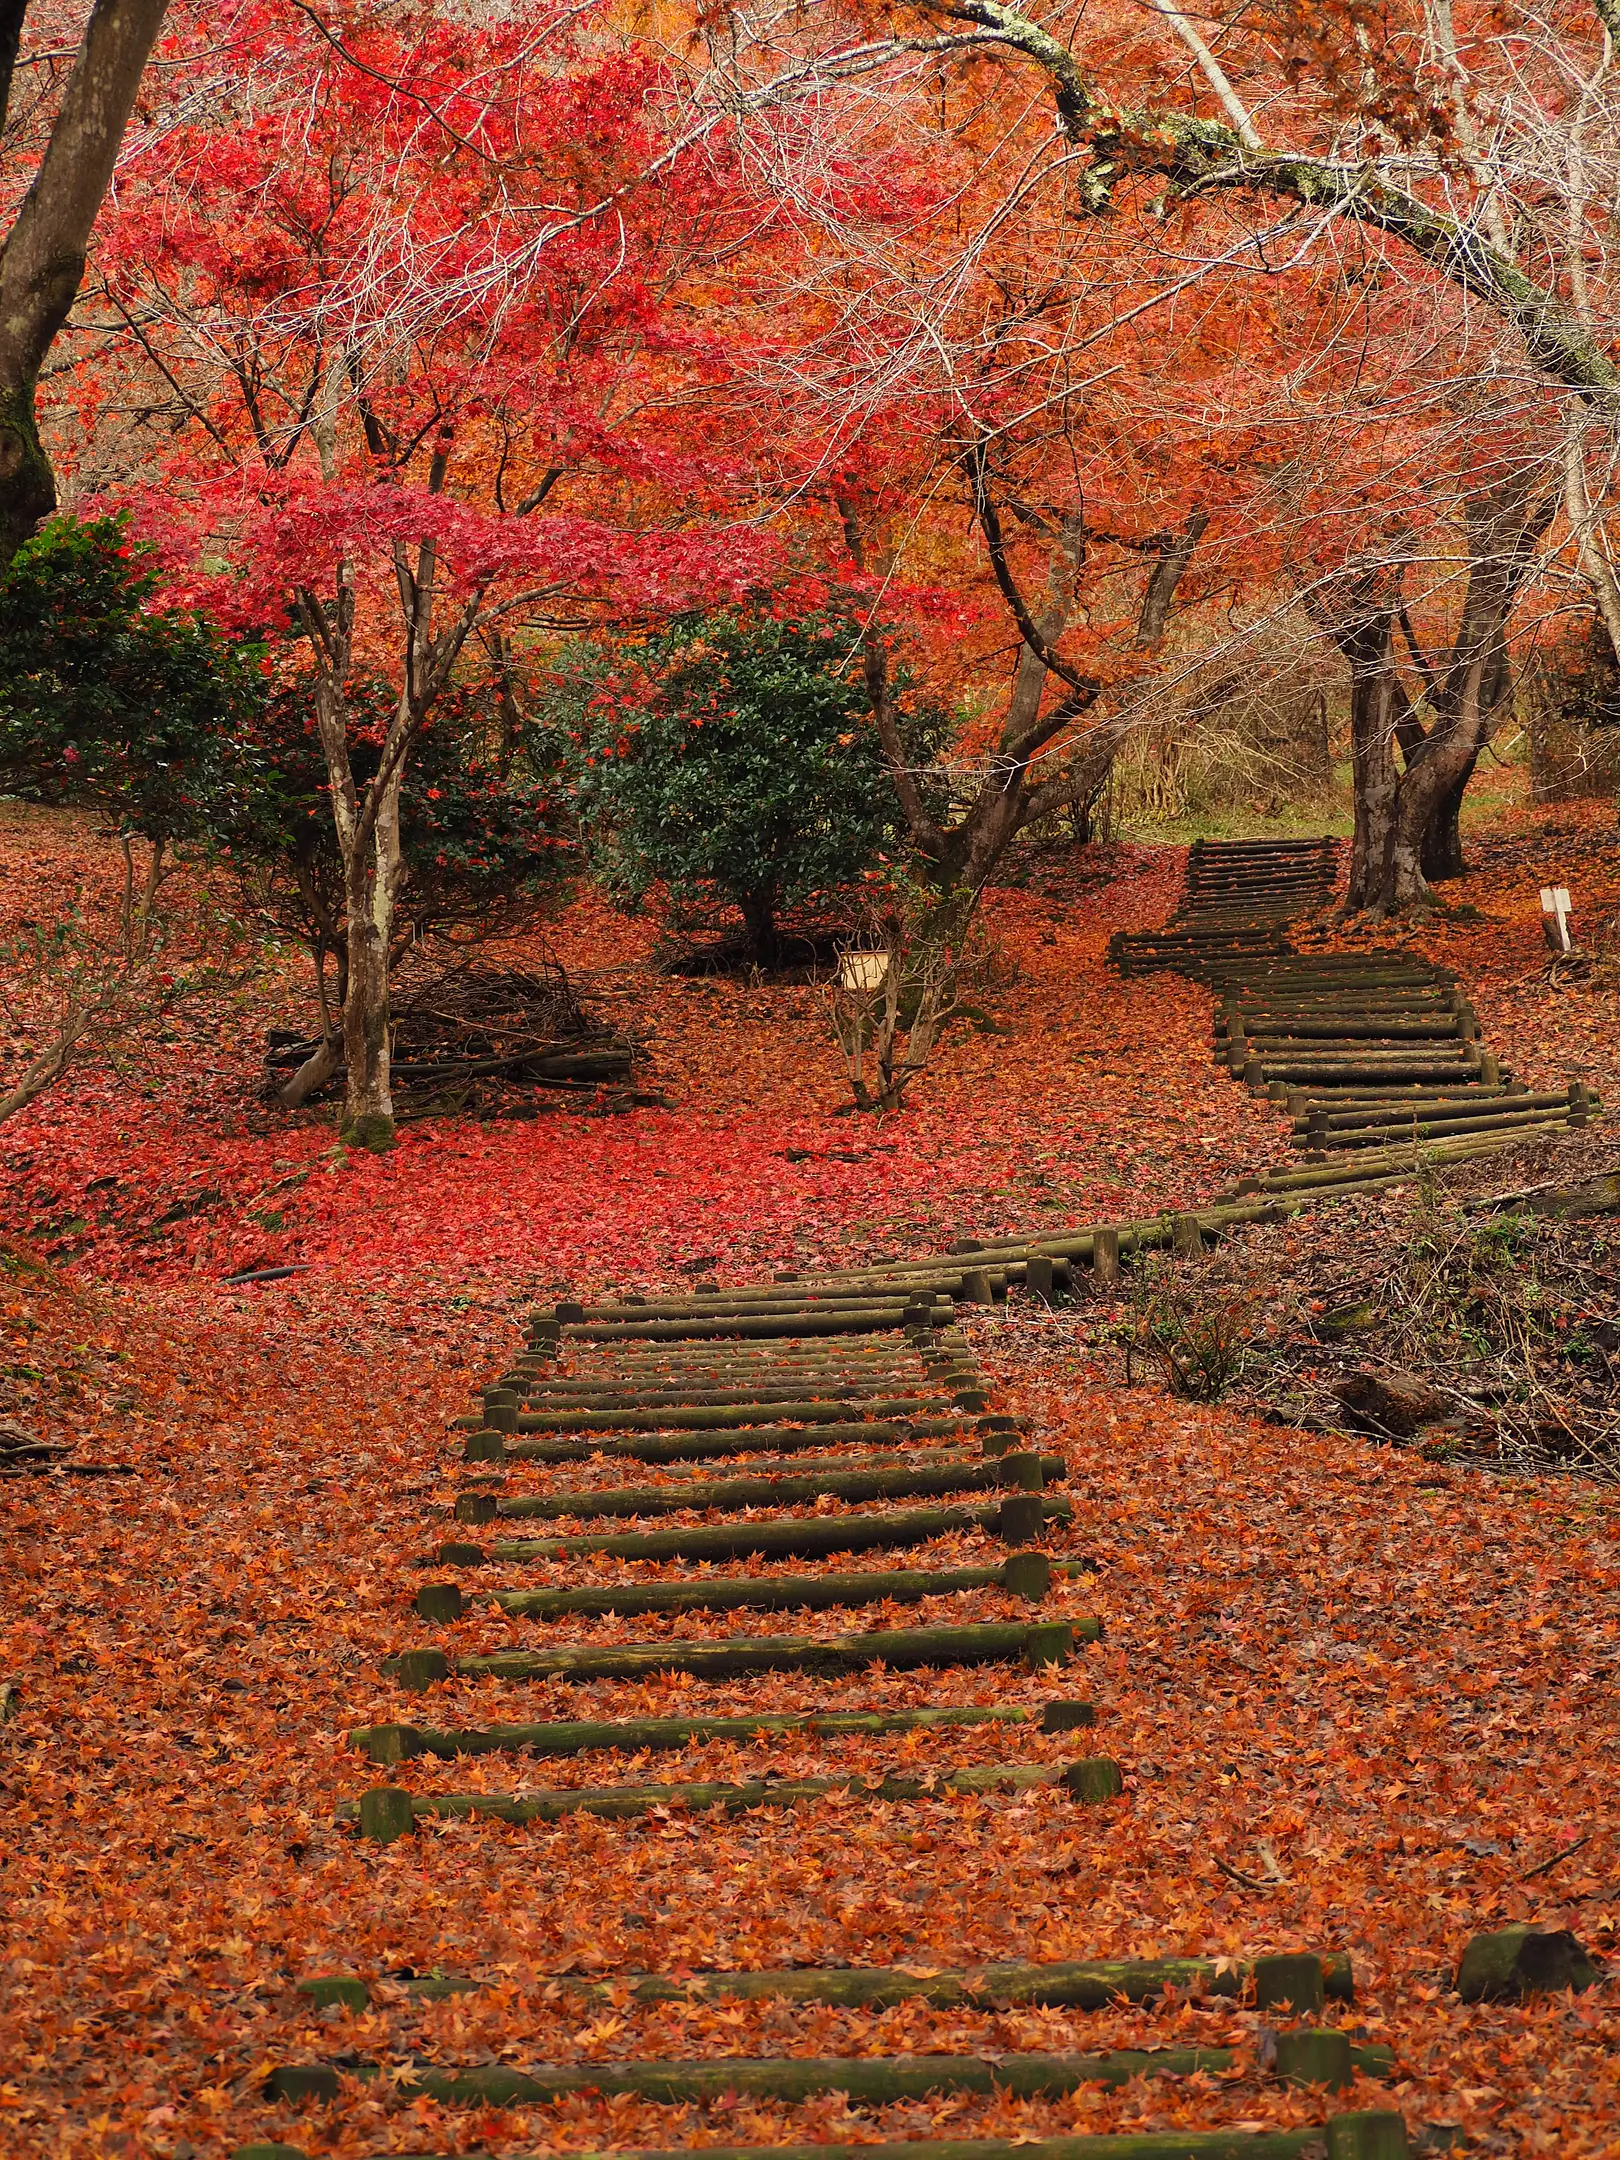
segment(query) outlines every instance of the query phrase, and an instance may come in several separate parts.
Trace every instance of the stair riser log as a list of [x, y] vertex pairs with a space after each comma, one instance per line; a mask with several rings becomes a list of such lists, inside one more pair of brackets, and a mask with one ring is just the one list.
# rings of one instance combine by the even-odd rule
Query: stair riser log
[[[652, 1301], [642, 1304], [613, 1300], [586, 1307], [584, 1320], [564, 1323], [570, 1329], [651, 1324], [655, 1322], [696, 1322], [744, 1319], [795, 1320], [810, 1317], [838, 1318], [891, 1307], [899, 1309], [909, 1302], [909, 1287], [878, 1278], [864, 1294], [834, 1292], [814, 1295], [802, 1286], [792, 1299], [755, 1299], [719, 1297], [689, 1303]], [[943, 1302], [938, 1294], [926, 1302]]]
[[[570, 1323], [564, 1330], [564, 1340], [590, 1342], [669, 1342], [706, 1339], [874, 1333], [899, 1327], [907, 1308], [898, 1303], [886, 1306], [854, 1309], [836, 1314], [812, 1311], [778, 1317], [755, 1316], [631, 1324]], [[955, 1317], [953, 1305], [935, 1303], [929, 1315], [930, 1324], [946, 1325]]]
[[908, 1441], [968, 1431], [964, 1417], [920, 1419], [905, 1425], [890, 1423], [831, 1424], [812, 1426], [759, 1426], [709, 1433], [682, 1433], [592, 1437], [577, 1443], [543, 1438], [521, 1439], [505, 1448], [507, 1459], [554, 1463], [581, 1462], [598, 1454], [611, 1458], [657, 1463], [751, 1454], [774, 1448], [784, 1452], [822, 1450], [848, 1445], [899, 1446]]
[[1383, 1098], [1367, 1098], [1353, 1108], [1314, 1110], [1294, 1121], [1296, 1133], [1303, 1134], [1320, 1124], [1329, 1133], [1366, 1129], [1380, 1125], [1399, 1127], [1413, 1116], [1441, 1118], [1461, 1123], [1490, 1123], [1502, 1118], [1517, 1118], [1569, 1108], [1566, 1095], [1514, 1095], [1498, 1093], [1475, 1102], [1466, 1097], [1447, 1097], [1442, 1094], [1403, 1104]]
[[[741, 1813], [808, 1804], [832, 1795], [884, 1803], [926, 1801], [948, 1796], [1060, 1789], [1083, 1801], [1115, 1798], [1123, 1786], [1118, 1766], [1100, 1759], [1066, 1765], [995, 1765], [942, 1772], [932, 1778], [895, 1775], [872, 1781], [856, 1776], [818, 1777], [731, 1784], [705, 1783], [566, 1789], [510, 1795], [476, 1793], [415, 1795], [409, 1797], [412, 1823], [437, 1820], [485, 1820], [516, 1824], [549, 1824], [582, 1815], [608, 1820], [631, 1820], [674, 1807], [691, 1812]], [[339, 1803], [338, 1821], [362, 1819], [359, 1803]]]
[[[929, 1497], [967, 1491], [996, 1491], [1004, 1484], [1002, 1461], [962, 1456], [957, 1466], [912, 1466], [899, 1459], [890, 1467], [799, 1475], [757, 1476], [665, 1487], [605, 1488], [600, 1492], [500, 1498], [493, 1517], [475, 1515], [470, 1509], [460, 1520], [578, 1519], [651, 1516], [663, 1513], [730, 1510], [809, 1504], [824, 1496], [854, 1503]], [[1060, 1482], [1066, 1470], [1062, 1457], [1044, 1456], [1039, 1459], [1044, 1482]]]
[[[951, 1535], [999, 1531], [1003, 1502], [985, 1505], [914, 1511], [890, 1516], [818, 1518], [727, 1526], [702, 1526], [658, 1532], [512, 1541], [493, 1544], [484, 1557], [491, 1563], [517, 1563], [590, 1554], [650, 1561], [817, 1557], [836, 1553], [909, 1546]], [[1065, 1501], [1042, 1502], [1044, 1524], [1059, 1524], [1072, 1519], [1072, 1507]], [[463, 1559], [454, 1565], [476, 1564]]]
[[[669, 1430], [699, 1432], [759, 1428], [759, 1413], [797, 1425], [848, 1426], [851, 1403], [826, 1398], [783, 1401], [774, 1405], [755, 1400], [730, 1406], [660, 1406], [640, 1415], [635, 1409], [518, 1411], [517, 1432], [598, 1433]], [[956, 1407], [947, 1396], [882, 1397], [859, 1406], [873, 1415], [937, 1418]]]
[[993, 1623], [929, 1629], [887, 1630], [826, 1638], [752, 1636], [700, 1642], [681, 1639], [580, 1650], [504, 1652], [452, 1660], [442, 1651], [419, 1652], [384, 1661], [384, 1670], [417, 1689], [451, 1676], [519, 1681], [550, 1679], [566, 1682], [649, 1678], [660, 1672], [687, 1672], [700, 1679], [729, 1679], [762, 1672], [791, 1671], [830, 1677], [862, 1673], [878, 1662], [893, 1670], [1021, 1662], [1031, 1671], [1067, 1661], [1075, 1641], [1099, 1641], [1102, 1624], [1093, 1618], [1040, 1625]]
[[[1084, 2135], [1042, 2140], [965, 2139], [787, 2146], [704, 2146], [704, 2160], [1300, 2160], [1324, 2152], [1322, 2129], [1316, 2127], [1286, 2131], [1149, 2132], [1119, 2135]], [[1405, 2160], [1409, 2150], [1400, 2116], [1392, 2116], [1373, 2133], [1364, 2132], [1360, 2116], [1341, 2116], [1328, 2119], [1328, 2160]], [[692, 2160], [692, 2150], [619, 2149], [575, 2154], [574, 2160]], [[270, 2150], [243, 2149], [232, 2160], [271, 2160]], [[413, 2153], [410, 2160], [454, 2160], [450, 2154]], [[333, 2072], [332, 2096], [340, 2088]]]
[[[689, 1386], [661, 1388], [582, 1386], [577, 1389], [518, 1387], [522, 1414], [558, 1415], [563, 1413], [632, 1412], [657, 1409], [730, 1411], [767, 1409], [774, 1417], [784, 1415], [780, 1405], [806, 1399], [803, 1380], [797, 1385], [756, 1385], [750, 1388], [728, 1388], [695, 1383]], [[846, 1415], [853, 1406], [874, 1413], [874, 1405], [892, 1399], [905, 1411], [927, 1402], [929, 1387], [946, 1388], [973, 1384], [977, 1378], [964, 1365], [958, 1372], [911, 1376], [909, 1389], [899, 1376], [882, 1379], [834, 1379], [822, 1384], [814, 1399], [823, 1407], [835, 1408]]]
[[[548, 1590], [495, 1590], [486, 1597], [508, 1615], [539, 1620], [693, 1612], [827, 1610], [887, 1602], [919, 1602], [928, 1598], [994, 1588], [1038, 1602], [1050, 1586], [1050, 1567], [1043, 1553], [1015, 1554], [1000, 1566], [929, 1570], [895, 1570], [665, 1583], [634, 1582], [596, 1588]], [[456, 1585], [435, 1584], [418, 1591], [416, 1606], [421, 1616], [438, 1620], [457, 1617], [468, 1602]]]
[[1329, 1132], [1320, 1143], [1321, 1152], [1351, 1151], [1388, 1146], [1392, 1139], [1403, 1136], [1421, 1142], [1475, 1135], [1515, 1136], [1569, 1126], [1568, 1108], [1520, 1118], [1457, 1120], [1409, 1124], [1392, 1132], [1388, 1125]]
[[348, 1735], [350, 1743], [375, 1763], [394, 1763], [426, 1757], [449, 1760], [461, 1755], [519, 1752], [562, 1758], [590, 1752], [637, 1753], [684, 1750], [694, 1745], [721, 1742], [747, 1744], [766, 1738], [802, 1735], [806, 1738], [880, 1737], [903, 1732], [1030, 1724], [1043, 1731], [1074, 1730], [1095, 1720], [1090, 1704], [1063, 1701], [1037, 1710], [1021, 1706], [943, 1707], [904, 1711], [831, 1714], [763, 1714], [759, 1716], [515, 1724], [444, 1730], [403, 1725], [357, 1728]]
[[1324, 1084], [1340, 1081], [1348, 1085], [1365, 1085], [1371, 1078], [1382, 1077], [1394, 1082], [1443, 1079], [1455, 1072], [1477, 1071], [1477, 1060], [1460, 1061], [1456, 1064], [1391, 1062], [1388, 1066], [1374, 1066], [1359, 1062], [1353, 1065], [1322, 1065], [1287, 1059], [1263, 1059], [1261, 1063], [1265, 1078], [1303, 1085], [1311, 1083]]

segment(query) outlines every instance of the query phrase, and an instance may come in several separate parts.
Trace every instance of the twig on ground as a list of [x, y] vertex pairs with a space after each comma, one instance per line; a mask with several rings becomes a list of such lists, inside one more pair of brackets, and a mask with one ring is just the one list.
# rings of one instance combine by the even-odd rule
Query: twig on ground
[[1532, 1881], [1550, 1872], [1562, 1861], [1568, 1858], [1590, 1842], [1590, 1833], [1556, 1852], [1546, 1860], [1524, 1873], [1518, 1880], [1522, 1883]]

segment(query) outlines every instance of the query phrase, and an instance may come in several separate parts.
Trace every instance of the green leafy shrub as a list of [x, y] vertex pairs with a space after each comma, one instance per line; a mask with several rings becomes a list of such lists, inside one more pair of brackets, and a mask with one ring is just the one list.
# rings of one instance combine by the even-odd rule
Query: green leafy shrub
[[[898, 810], [874, 722], [862, 662], [862, 621], [854, 606], [833, 596], [797, 612], [786, 594], [771, 606], [687, 616], [616, 658], [611, 668], [577, 667], [557, 682], [552, 711], [573, 738], [570, 757], [588, 850], [612, 891], [635, 905], [659, 883], [678, 901], [715, 895], [738, 907], [754, 957], [775, 957], [778, 911], [849, 885], [901, 840]], [[895, 671], [908, 757], [926, 763], [945, 731], [942, 713], [913, 699], [903, 671]]]
[[155, 848], [204, 836], [251, 789], [254, 721], [265, 696], [261, 648], [228, 642], [190, 610], [155, 608], [156, 560], [130, 541], [122, 517], [86, 522], [58, 516], [27, 542], [0, 576], [0, 788], [29, 801], [92, 806], [124, 833], [142, 835]]

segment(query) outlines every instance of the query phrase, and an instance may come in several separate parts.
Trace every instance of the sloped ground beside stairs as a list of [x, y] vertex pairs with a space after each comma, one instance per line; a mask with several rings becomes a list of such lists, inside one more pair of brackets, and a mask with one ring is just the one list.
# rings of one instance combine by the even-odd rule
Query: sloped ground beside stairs
[[[1506, 1486], [1475, 1473], [1121, 1390], [1059, 1316], [1030, 1299], [956, 1315], [998, 1415], [1018, 1416], [1067, 1466], [1076, 1550], [1097, 1566], [1065, 1596], [1105, 1624], [1081, 1668], [1100, 1717], [1084, 1748], [1125, 1764], [1124, 1795], [1091, 1808], [1049, 1790], [883, 1802], [821, 1793], [788, 1810], [550, 1826], [452, 1822], [379, 1847], [334, 1821], [367, 1777], [342, 1732], [401, 1714], [379, 1664], [415, 1629], [407, 1598], [465, 1476], [436, 1442], [474, 1383], [510, 1364], [521, 1302], [416, 1277], [357, 1296], [339, 1280], [299, 1281], [260, 1301], [139, 1286], [115, 1310], [42, 1277], [9, 1279], [36, 1367], [84, 1342], [111, 1359], [139, 1409], [117, 1413], [91, 1380], [75, 1417], [98, 1451], [117, 1447], [137, 1478], [17, 1485], [21, 1587], [2, 1653], [19, 1695], [6, 1729], [6, 1878], [16, 1910], [0, 2036], [8, 2150], [203, 2155], [266, 2134], [265, 2067], [294, 2058], [599, 2060], [608, 2055], [1060, 2051], [1234, 2043], [1239, 2071], [1026, 2101], [967, 2094], [849, 2112], [833, 2098], [724, 2107], [699, 2120], [671, 2103], [571, 2100], [543, 2110], [448, 2106], [369, 2086], [274, 2120], [310, 2151], [344, 2154], [993, 2135], [1321, 2121], [1323, 2101], [1256, 2074], [1262, 2017], [1242, 2008], [810, 2012], [767, 2005], [591, 2012], [545, 1975], [817, 1962], [958, 1966], [986, 1959], [1245, 1954], [1304, 1942], [1351, 1953], [1360, 1999], [1342, 2021], [1396, 2050], [1396, 2075], [1352, 2094], [1497, 2151], [1613, 2152], [1615, 1990], [1466, 2009], [1449, 1993], [1458, 1949], [1477, 1928], [1532, 1917], [1608, 1947], [1616, 1869], [1605, 1693], [1616, 1659], [1614, 1503], [1590, 1488]], [[425, 2002], [385, 1979], [365, 2009], [315, 2007], [293, 1984], [312, 1970], [398, 1976], [432, 1962], [488, 1980], [479, 1994]], [[871, 1678], [862, 1694], [896, 1710], [1050, 1694], [1045, 1684], [960, 1668]], [[612, 1680], [592, 1691], [594, 1713], [684, 1714], [694, 1688]], [[749, 1712], [803, 1712], [822, 1691], [783, 1673], [746, 1682]], [[733, 1777], [743, 1756], [730, 1743], [700, 1742], [656, 1774]], [[895, 1767], [894, 1742], [849, 1740], [838, 1764], [871, 1777]], [[1003, 1759], [1006, 1739], [954, 1735], [952, 1762]], [[457, 1628], [532, 1641], [533, 1625], [481, 1615]], [[498, 1684], [467, 1680], [469, 1711], [500, 1715]], [[1074, 1735], [1029, 1740], [1030, 1759], [1068, 1759]], [[624, 1768], [587, 1756], [573, 1774], [596, 1783]], [[776, 1768], [812, 1767], [792, 1746], [769, 1751]]]

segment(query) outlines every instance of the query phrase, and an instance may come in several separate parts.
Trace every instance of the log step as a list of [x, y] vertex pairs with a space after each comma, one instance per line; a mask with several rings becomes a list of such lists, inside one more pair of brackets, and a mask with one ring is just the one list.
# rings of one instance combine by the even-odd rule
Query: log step
[[994, 1588], [1038, 1603], [1049, 1591], [1055, 1566], [1043, 1552], [1016, 1552], [998, 1566], [927, 1570], [892, 1570], [731, 1578], [707, 1577], [675, 1582], [623, 1582], [601, 1587], [463, 1592], [455, 1582], [424, 1585], [413, 1602], [419, 1616], [439, 1624], [457, 1619], [473, 1604], [493, 1604], [511, 1616], [544, 1620], [691, 1612], [825, 1610], [888, 1602], [920, 1602], [930, 1597]]
[[[510, 1459], [554, 1463], [583, 1462], [597, 1455], [653, 1463], [701, 1460], [738, 1454], [756, 1454], [772, 1449], [788, 1451], [825, 1450], [845, 1446], [898, 1447], [913, 1439], [938, 1438], [971, 1430], [967, 1413], [906, 1421], [862, 1421], [804, 1426], [770, 1423], [707, 1432], [659, 1431], [642, 1434], [592, 1436], [578, 1441], [540, 1437], [510, 1439], [489, 1427], [468, 1435], [467, 1459]], [[486, 1443], [498, 1440], [503, 1443], [498, 1451]]]
[[[913, 2000], [933, 2009], [971, 2008], [994, 2009], [1021, 2005], [1101, 2009], [1120, 2001], [1149, 2005], [1173, 1988], [1177, 2001], [1192, 1993], [1219, 1999], [1250, 1998], [1257, 2010], [1288, 2008], [1299, 2015], [1319, 2014], [1328, 2000], [1349, 2004], [1355, 2000], [1353, 1966], [1348, 1954], [1293, 1951], [1242, 1960], [1182, 1958], [996, 1964], [957, 1970], [921, 1971], [902, 1967], [765, 1969], [684, 1975], [634, 1974], [594, 1981], [575, 1973], [538, 1977], [536, 1986], [558, 1988], [588, 2000], [617, 2000], [625, 1989], [635, 2003], [776, 1999], [877, 2010]], [[361, 2010], [373, 1999], [366, 1981], [351, 1975], [321, 1975], [300, 1980], [296, 1988], [312, 2000]], [[408, 1994], [472, 1993], [484, 1983], [465, 1977], [441, 1973], [403, 1982]]]
[[882, 1737], [893, 1733], [999, 1724], [1030, 1724], [1047, 1733], [1077, 1730], [1096, 1721], [1090, 1703], [1056, 1699], [1038, 1708], [1016, 1705], [926, 1707], [891, 1711], [763, 1713], [755, 1715], [498, 1724], [484, 1727], [444, 1729], [397, 1724], [355, 1728], [348, 1735], [349, 1742], [374, 1763], [388, 1764], [429, 1756], [448, 1759], [465, 1754], [517, 1752], [566, 1757], [587, 1752], [637, 1753], [682, 1750], [695, 1744], [717, 1741], [748, 1743], [764, 1738], [802, 1734], [813, 1738]]
[[595, 1410], [564, 1408], [553, 1410], [518, 1409], [515, 1429], [520, 1433], [579, 1433], [687, 1431], [700, 1432], [758, 1428], [762, 1411], [771, 1419], [793, 1424], [847, 1426], [852, 1408], [860, 1408], [870, 1418], [927, 1416], [944, 1417], [947, 1425], [959, 1422], [948, 1415], [956, 1407], [949, 1397], [919, 1394], [870, 1400], [859, 1404], [834, 1398], [787, 1400], [773, 1404], [744, 1400], [732, 1404], [655, 1407], [642, 1412], [634, 1407]]
[[826, 1637], [748, 1635], [706, 1639], [671, 1638], [662, 1641], [534, 1651], [511, 1651], [453, 1658], [438, 1648], [409, 1651], [382, 1660], [382, 1672], [417, 1691], [452, 1676], [517, 1681], [551, 1679], [567, 1682], [649, 1678], [661, 1672], [687, 1672], [698, 1678], [725, 1679], [768, 1671], [799, 1671], [828, 1677], [862, 1673], [876, 1663], [893, 1670], [1019, 1662], [1032, 1672], [1066, 1662], [1076, 1641], [1100, 1641], [1102, 1621], [1089, 1617], [1046, 1623], [1001, 1622], [873, 1631]]
[[[1567, 1127], [1571, 1119], [1567, 1105], [1558, 1109], [1517, 1116], [1507, 1115], [1495, 1118], [1450, 1119], [1402, 1122], [1395, 1128], [1413, 1140], [1422, 1141], [1472, 1135], [1498, 1134], [1512, 1139], [1528, 1131]], [[1306, 1161], [1322, 1161], [1329, 1152], [1388, 1147], [1391, 1139], [1391, 1125], [1387, 1123], [1328, 1132], [1320, 1145], [1307, 1154]]]
[[854, 1503], [997, 1489], [1016, 1482], [1018, 1489], [1040, 1490], [1040, 1484], [1024, 1485], [1024, 1463], [1036, 1462], [1042, 1484], [1063, 1481], [1066, 1466], [1060, 1455], [1030, 1457], [1021, 1453], [988, 1459], [981, 1455], [846, 1458], [836, 1470], [801, 1472], [791, 1463], [758, 1462], [749, 1475], [720, 1480], [692, 1479], [684, 1483], [517, 1496], [463, 1495], [456, 1503], [456, 1519], [480, 1524], [494, 1520], [624, 1518], [692, 1511], [730, 1511], [808, 1503], [825, 1496]]
[[[898, 1298], [888, 1303], [826, 1310], [814, 1309], [793, 1312], [695, 1315], [690, 1319], [637, 1322], [568, 1322], [562, 1330], [566, 1339], [600, 1342], [669, 1342], [733, 1337], [741, 1339], [781, 1336], [822, 1336], [884, 1332], [899, 1327], [911, 1306]], [[945, 1327], [954, 1319], [954, 1304], [937, 1300], [925, 1310], [926, 1324]]]
[[1117, 1797], [1124, 1788], [1119, 1765], [1106, 1758], [1083, 1758], [1065, 1765], [987, 1765], [870, 1780], [858, 1775], [766, 1779], [749, 1782], [709, 1782], [566, 1788], [506, 1794], [411, 1793], [397, 1787], [381, 1787], [336, 1807], [336, 1820], [357, 1823], [361, 1837], [377, 1842], [392, 1843], [423, 1820], [491, 1820], [514, 1824], [551, 1823], [581, 1814], [601, 1819], [628, 1820], [674, 1807], [691, 1812], [747, 1812], [758, 1808], [795, 1806], [836, 1794], [854, 1799], [888, 1803], [929, 1800], [948, 1794], [987, 1794], [1055, 1789], [1089, 1804]]
[[629, 1560], [662, 1561], [685, 1560], [714, 1561], [756, 1557], [798, 1558], [861, 1550], [912, 1546], [953, 1534], [979, 1532], [1002, 1534], [1013, 1524], [1019, 1537], [1039, 1533], [1039, 1523], [1068, 1523], [1074, 1511], [1067, 1501], [1047, 1501], [1029, 1494], [1038, 1528], [1032, 1533], [1023, 1520], [1031, 1511], [1016, 1505], [1027, 1496], [1016, 1494], [1011, 1515], [1006, 1515], [1007, 1502], [867, 1514], [754, 1519], [735, 1525], [695, 1525], [642, 1533], [604, 1533], [496, 1542], [487, 1548], [452, 1541], [438, 1547], [437, 1564], [467, 1568], [493, 1563], [522, 1562], [594, 1554]]
[[549, 1415], [601, 1412], [639, 1412], [657, 1409], [767, 1410], [778, 1416], [789, 1415], [781, 1405], [806, 1398], [806, 1379], [822, 1389], [811, 1399], [817, 1408], [833, 1408], [846, 1417], [856, 1406], [878, 1415], [885, 1396], [893, 1396], [896, 1413], [927, 1403], [929, 1388], [948, 1384], [960, 1366], [915, 1376], [908, 1388], [901, 1376], [849, 1377], [816, 1374], [787, 1376], [780, 1382], [767, 1381], [750, 1386], [705, 1385], [700, 1379], [680, 1386], [640, 1386], [631, 1381], [614, 1389], [601, 1384], [531, 1387], [520, 1367], [509, 1388], [518, 1395], [520, 1414]]
[[[1403, 2117], [1395, 2112], [1363, 2111], [1331, 2115], [1324, 2124], [1289, 2130], [1158, 2131], [1119, 2135], [1084, 2135], [1042, 2140], [956, 2139], [784, 2146], [703, 2146], [704, 2160], [1312, 2160], [1406, 2160], [1411, 2150]], [[308, 2160], [302, 2149], [277, 2142], [238, 2147], [229, 2160]], [[330, 2085], [277, 2087], [277, 2095], [295, 2103], [301, 2092], [325, 2100], [342, 2089], [335, 2070]], [[613, 2160], [691, 2160], [690, 2149], [658, 2152], [625, 2148]], [[415, 2153], [411, 2160], [455, 2160], [450, 2154]], [[606, 2160], [597, 2153], [583, 2160]], [[311, 2066], [295, 2066], [306, 2076]]]
[[[1003, 2094], [1015, 2098], [1059, 2098], [1086, 2085], [1120, 2086], [1137, 2077], [1229, 2074], [1240, 2059], [1231, 2048], [1121, 2050], [1098, 2055], [999, 2054], [993, 2057], [937, 2055], [815, 2058], [607, 2061], [518, 2067], [498, 2064], [449, 2069], [343, 2066], [348, 2075], [387, 2076], [391, 2091], [404, 2098], [425, 2097], [456, 2105], [538, 2105], [581, 2094], [699, 2105], [734, 2098], [798, 2104], [824, 2092], [840, 2092], [853, 2104], [875, 2106], [947, 2093]], [[325, 2065], [286, 2065], [269, 2071], [265, 2097], [291, 2103], [334, 2100], [341, 2090], [339, 2069]], [[1334, 2086], [1347, 2086], [1355, 2072], [1386, 2078], [1394, 2069], [1394, 2053], [1387, 2046], [1353, 2046], [1341, 2033], [1331, 2034], [1343, 2069]], [[914, 2150], [899, 2146], [849, 2148], [857, 2152]], [[1105, 2145], [1132, 2150], [1137, 2141], [1109, 2139]], [[1163, 2149], [1181, 2154], [1189, 2148], [1171, 2142]], [[1039, 2146], [1009, 2148], [1015, 2152], [1040, 2151]]]

